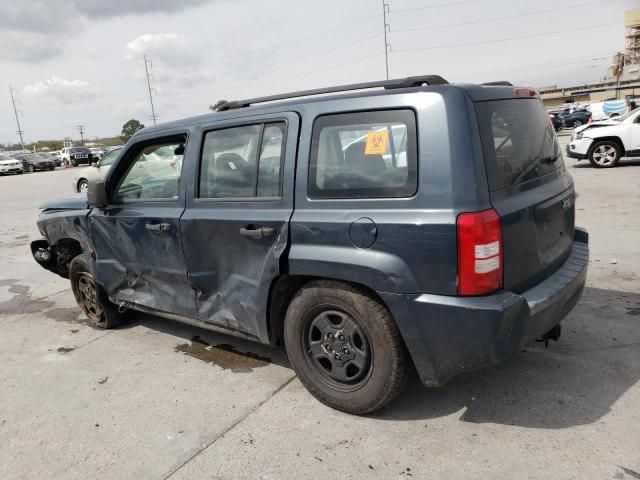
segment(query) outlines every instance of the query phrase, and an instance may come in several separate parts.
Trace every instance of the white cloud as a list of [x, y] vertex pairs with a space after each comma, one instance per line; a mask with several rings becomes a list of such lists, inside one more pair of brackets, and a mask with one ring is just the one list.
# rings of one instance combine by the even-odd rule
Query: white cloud
[[198, 63], [201, 58], [199, 50], [192, 39], [175, 33], [161, 33], [155, 34], [147, 33], [136, 38], [127, 43], [126, 47], [130, 58], [137, 59], [144, 54], [147, 54], [152, 60], [160, 63], [173, 64]]
[[16, 0], [0, 1], [0, 46], [0, 59], [28, 63], [38, 63], [63, 54], [63, 47], [70, 43], [70, 39], [84, 32], [90, 23], [119, 17], [142, 16], [157, 14], [174, 14], [178, 12], [203, 5], [214, 0]]
[[41, 97], [53, 98], [63, 103], [71, 103], [83, 100], [95, 94], [94, 90], [88, 82], [77, 79], [73, 80], [68, 80], [54, 76], [45, 80], [35, 82], [24, 87], [24, 91], [25, 95], [33, 97]]

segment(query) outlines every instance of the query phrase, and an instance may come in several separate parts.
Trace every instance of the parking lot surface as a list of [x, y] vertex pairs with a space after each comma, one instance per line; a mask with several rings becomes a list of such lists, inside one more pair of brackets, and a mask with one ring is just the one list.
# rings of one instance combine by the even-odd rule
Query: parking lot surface
[[87, 326], [66, 281], [40, 268], [31, 257], [28, 243], [39, 236], [35, 223], [41, 202], [71, 193], [72, 169], [0, 178], [0, 246], [3, 250], [0, 271], [0, 479], [46, 478], [255, 479], [321, 478], [616, 479], [640, 478], [640, 300], [640, 161], [623, 161], [617, 169], [602, 170], [565, 158], [579, 193], [576, 223], [590, 231], [591, 260], [587, 286], [580, 302], [563, 323], [563, 334], [558, 343], [528, 345], [520, 354], [503, 365], [459, 376], [445, 387], [426, 391], [414, 375], [398, 400], [377, 415], [353, 417], [327, 408], [308, 395], [289, 367], [284, 351], [138, 313], [129, 324], [109, 332]]

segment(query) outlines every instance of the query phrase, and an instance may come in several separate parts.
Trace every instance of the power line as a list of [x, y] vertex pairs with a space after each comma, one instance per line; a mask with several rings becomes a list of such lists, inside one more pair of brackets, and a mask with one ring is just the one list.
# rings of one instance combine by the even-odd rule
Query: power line
[[453, 48], [480, 45], [498, 43], [509, 41], [531, 38], [561, 34], [565, 34], [571, 32], [589, 30], [598, 28], [599, 29], [610, 26], [619, 25], [620, 21], [607, 24], [602, 24], [584, 27], [580, 27], [572, 29], [567, 29], [559, 31], [541, 33], [493, 40], [474, 42], [425, 47], [395, 50], [393, 51], [396, 53], [423, 51], [438, 49]]
[[587, 7], [611, 2], [611, 0], [598, 0], [598, 1], [587, 3], [575, 4], [570, 6], [525, 13], [517, 14], [508, 16], [496, 17], [487, 19], [470, 21], [458, 23], [443, 24], [401, 29], [393, 31], [396, 33], [401, 33], [425, 30], [443, 28], [462, 26], [472, 25], [504, 20], [512, 19], [549, 13], [565, 10], [573, 9], [579, 7]]
[[23, 132], [21, 128], [17, 111], [15, 102], [14, 93], [15, 90], [9, 85], [9, 87], [12, 103], [16, 121], [18, 130], [17, 131], [18, 135], [19, 133], [21, 147], [24, 150]]
[[385, 55], [386, 79], [389, 80], [389, 59], [388, 55], [390, 47], [390, 43], [388, 41], [387, 35], [390, 30], [390, 26], [387, 20], [387, 14], [389, 11], [389, 4], [384, 0], [382, 0], [383, 14], [384, 41]]
[[81, 144], [84, 145], [84, 126], [82, 125], [78, 125], [77, 127], [79, 131], [81, 138]]
[[397, 10], [395, 9], [391, 11], [395, 13], [398, 12], [407, 12], [420, 10], [436, 8], [454, 6], [463, 4], [474, 3], [480, 0], [461, 0], [461, 1], [436, 4], [418, 7], [406, 8]]
[[147, 59], [146, 55], [144, 55], [144, 59], [146, 75], [149, 97], [151, 108], [152, 113], [151, 117], [155, 127], [157, 117], [155, 111], [153, 100], [151, 84], [151, 75], [149, 72], [149, 65], [153, 66], [152, 65], [151, 59]]

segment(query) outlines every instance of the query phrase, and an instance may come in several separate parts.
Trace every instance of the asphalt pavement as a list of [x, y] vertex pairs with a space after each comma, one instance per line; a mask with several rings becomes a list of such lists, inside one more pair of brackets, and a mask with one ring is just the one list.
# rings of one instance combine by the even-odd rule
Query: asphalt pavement
[[36, 225], [39, 203], [71, 192], [72, 169], [0, 178], [0, 368], [0, 479], [197, 479], [394, 478], [447, 479], [640, 479], [640, 224], [640, 160], [622, 162], [618, 168], [597, 171], [584, 162], [564, 158], [578, 190], [577, 224], [590, 230], [591, 258], [587, 286], [580, 302], [563, 323], [563, 336], [548, 347], [535, 342], [503, 365], [462, 375], [443, 388], [425, 390], [414, 375], [398, 400], [374, 416], [358, 417], [334, 411], [316, 401], [299, 383], [283, 351], [143, 314], [136, 314], [131, 324], [106, 332], [89, 327], [75, 303], [67, 281], [41, 269], [30, 256], [29, 241], [39, 236]]

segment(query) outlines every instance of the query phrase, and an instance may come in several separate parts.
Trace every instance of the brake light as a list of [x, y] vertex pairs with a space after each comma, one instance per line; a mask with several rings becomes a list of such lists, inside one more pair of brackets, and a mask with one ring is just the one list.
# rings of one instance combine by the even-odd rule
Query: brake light
[[514, 87], [513, 92], [514, 97], [523, 98], [538, 97], [538, 95], [537, 91], [529, 88], [515, 88]]
[[457, 218], [458, 256], [458, 294], [463, 295], [483, 295], [496, 290], [502, 286], [502, 253], [503, 249], [500, 218], [494, 209], [490, 209], [480, 212], [462, 213]]

